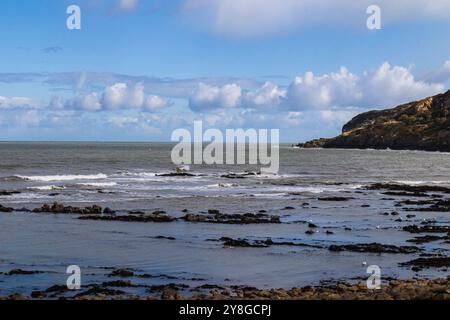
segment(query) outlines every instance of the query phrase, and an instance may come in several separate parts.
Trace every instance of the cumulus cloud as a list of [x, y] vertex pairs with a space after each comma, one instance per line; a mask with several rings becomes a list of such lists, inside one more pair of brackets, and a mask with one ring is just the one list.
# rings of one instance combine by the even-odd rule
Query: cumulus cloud
[[374, 73], [366, 73], [361, 81], [361, 86], [364, 92], [364, 97], [363, 106], [380, 106], [382, 107], [404, 103], [419, 99], [442, 92], [445, 88], [443, 84], [437, 83], [427, 83], [423, 81], [416, 80], [411, 71], [407, 68], [399, 66], [392, 66], [385, 61]]
[[82, 95], [66, 100], [58, 96], [51, 99], [50, 106], [54, 109], [80, 109], [86, 111], [116, 110], [127, 109], [139, 109], [145, 111], [152, 111], [169, 106], [168, 100], [154, 95], [146, 96], [143, 83], [138, 83], [131, 87], [125, 83], [115, 83], [114, 85], [108, 86], [101, 92], [92, 92], [88, 94]]
[[281, 104], [286, 97], [287, 91], [280, 88], [276, 85], [270, 82], [266, 82], [262, 87], [254, 91], [250, 91], [245, 93], [242, 104], [247, 107], [252, 108], [272, 108]]
[[232, 108], [238, 108], [262, 110], [266, 109], [292, 111], [341, 109], [350, 107], [369, 108], [381, 108], [393, 106], [442, 92], [445, 88], [443, 84], [426, 82], [416, 79], [409, 68], [398, 66], [392, 66], [386, 62], [373, 71], [368, 71], [359, 76], [350, 72], [346, 67], [341, 67], [339, 71], [320, 75], [308, 72], [301, 76], [297, 76], [286, 88], [282, 88], [268, 81], [257, 89], [245, 91], [235, 84], [229, 84], [222, 87], [216, 87], [203, 84], [199, 84], [198, 88], [194, 91], [190, 99], [190, 106], [193, 111], [201, 111]]
[[287, 103], [289, 109], [319, 109], [328, 108], [332, 106], [342, 106], [353, 105], [362, 99], [363, 94], [358, 83], [358, 77], [350, 72], [342, 66], [338, 73], [333, 73], [316, 76], [311, 72], [306, 72], [304, 76], [297, 76], [288, 88], [288, 98]]
[[236, 84], [228, 84], [221, 87], [217, 87], [208, 85], [204, 83], [199, 83], [198, 87], [194, 90], [190, 98], [189, 103], [191, 109], [196, 110], [210, 109], [231, 108], [237, 107], [239, 106], [242, 93], [241, 87]]
[[34, 109], [39, 107], [39, 102], [33, 99], [25, 97], [8, 97], [0, 96], [0, 109], [15, 109], [19, 108], [24, 109]]
[[[284, 32], [304, 26], [327, 25], [345, 25], [354, 24], [365, 28], [365, 22], [367, 18], [366, 10], [368, 6], [374, 4], [372, 0], [342, 0], [338, 1], [334, 0], [245, 0], [184, 0], [182, 12], [191, 19], [207, 30], [212, 30], [219, 34], [242, 37], [265, 35], [269, 33], [277, 33]], [[395, 0], [379, 0], [375, 3], [382, 8], [383, 22], [391, 22], [424, 19], [450, 19], [450, 2], [446, 0]]]
[[450, 81], [450, 60], [448, 60], [444, 62], [444, 64], [437, 69], [430, 72], [425, 76], [426, 81], [439, 82], [445, 82]]

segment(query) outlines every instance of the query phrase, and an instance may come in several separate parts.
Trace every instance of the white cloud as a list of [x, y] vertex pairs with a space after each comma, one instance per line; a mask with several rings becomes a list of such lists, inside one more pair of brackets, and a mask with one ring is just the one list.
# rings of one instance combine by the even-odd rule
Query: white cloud
[[113, 85], [105, 88], [102, 95], [102, 105], [109, 109], [117, 109], [121, 107], [126, 103], [127, 103], [126, 99], [128, 92], [128, 88], [127, 84], [123, 83], [117, 83]]
[[208, 85], [203, 83], [199, 83], [198, 87], [194, 90], [190, 98], [189, 104], [192, 110], [214, 109], [227, 108], [231, 108], [238, 107], [239, 105], [242, 93], [240, 85], [234, 84], [228, 84], [221, 87], [217, 87]]
[[130, 109], [139, 109], [145, 111], [152, 111], [163, 108], [168, 106], [169, 104], [164, 98], [154, 95], [146, 96], [143, 83], [138, 83], [131, 87], [125, 83], [115, 83], [114, 85], [108, 86], [101, 92], [93, 92], [70, 99], [66, 101], [61, 97], [53, 97], [50, 103], [50, 107], [54, 109], [79, 109], [87, 111], [113, 110]]
[[288, 88], [288, 95], [287, 104], [288, 109], [300, 110], [311, 109], [323, 109], [332, 106], [344, 106], [353, 105], [357, 103], [361, 100], [363, 95], [358, 85], [358, 77], [350, 72], [345, 68], [341, 67], [340, 71], [336, 73], [325, 74], [320, 76], [316, 76], [311, 72], [306, 72], [303, 77], [297, 76]]
[[222, 87], [216, 87], [203, 84], [199, 85], [190, 98], [190, 108], [195, 111], [202, 111], [233, 108], [253, 109], [261, 111], [265, 109], [290, 111], [343, 109], [348, 107], [367, 108], [382, 108], [391, 107], [442, 92], [445, 88], [443, 84], [433, 83], [417, 80], [408, 68], [397, 66], [392, 66], [386, 62], [373, 71], [365, 72], [359, 76], [348, 71], [345, 67], [341, 67], [339, 71], [316, 76], [311, 72], [307, 72], [302, 76], [297, 76], [285, 90], [268, 81], [259, 88], [242, 93], [241, 88], [234, 84], [229, 84]]
[[139, 120], [138, 118], [134, 117], [119, 116], [115, 116], [108, 119], [108, 123], [113, 124], [113, 125], [118, 127], [121, 128], [128, 125], [134, 125], [138, 124]]
[[430, 72], [425, 76], [426, 81], [439, 82], [445, 82], [450, 81], [450, 60], [448, 60], [444, 62], [444, 64], [437, 69]]
[[249, 91], [244, 95], [242, 104], [246, 107], [253, 108], [272, 108], [277, 106], [281, 104], [282, 100], [286, 98], [287, 91], [279, 88], [278, 86], [270, 82], [266, 82], [262, 87], [254, 91]]
[[118, 7], [120, 10], [127, 11], [133, 11], [137, 8], [139, 0], [118, 0]]
[[391, 66], [386, 61], [374, 72], [365, 74], [361, 81], [361, 86], [364, 93], [364, 99], [362, 102], [362, 106], [379, 107], [388, 107], [433, 95], [442, 92], [445, 87], [439, 83], [428, 83], [416, 80], [409, 69], [399, 66]]
[[164, 108], [168, 106], [168, 104], [167, 100], [155, 95], [152, 95], [146, 98], [144, 105], [144, 109], [148, 111], [153, 111], [155, 110]]
[[14, 109], [18, 108], [27, 109], [34, 109], [39, 107], [39, 102], [33, 99], [25, 97], [8, 97], [0, 96], [0, 109]]
[[[358, 25], [364, 28], [367, 17], [366, 10], [368, 6], [374, 4], [372, 0], [282, 0], [184, 0], [183, 13], [208, 31], [212, 30], [217, 33], [232, 36], [242, 37], [267, 35], [269, 33], [281, 33], [304, 26], [331, 25]], [[383, 23], [387, 23], [407, 20], [434, 19], [450, 19], [450, 1], [446, 0], [378, 0], [375, 4], [381, 7]]]

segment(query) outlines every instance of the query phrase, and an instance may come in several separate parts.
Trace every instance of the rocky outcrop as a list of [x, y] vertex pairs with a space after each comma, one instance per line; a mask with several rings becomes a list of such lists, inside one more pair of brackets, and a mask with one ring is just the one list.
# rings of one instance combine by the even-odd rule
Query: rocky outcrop
[[364, 149], [368, 148], [379, 149], [440, 151], [450, 152], [450, 90], [445, 93], [430, 97], [417, 101], [398, 106], [392, 109], [365, 112], [355, 117], [343, 126], [342, 134], [334, 138], [314, 140], [299, 144], [298, 147], [305, 148], [349, 148]]

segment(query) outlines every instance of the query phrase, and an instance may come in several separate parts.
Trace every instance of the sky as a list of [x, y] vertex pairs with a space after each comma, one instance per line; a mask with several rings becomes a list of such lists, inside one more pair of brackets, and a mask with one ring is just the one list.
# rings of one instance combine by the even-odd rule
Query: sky
[[[359, 0], [132, 0], [3, 0], [0, 5], [0, 140], [55, 141], [170, 141], [171, 133], [178, 128], [192, 129], [195, 120], [202, 120], [205, 128], [233, 128], [280, 129], [281, 142], [299, 142], [315, 138], [337, 136], [343, 125], [354, 116], [365, 111], [391, 107], [447, 91], [450, 84], [450, 0]], [[67, 29], [68, 16], [67, 9], [71, 4], [80, 7], [81, 29]], [[373, 13], [366, 10], [371, 4], [380, 7], [381, 29], [368, 29], [367, 20]]]

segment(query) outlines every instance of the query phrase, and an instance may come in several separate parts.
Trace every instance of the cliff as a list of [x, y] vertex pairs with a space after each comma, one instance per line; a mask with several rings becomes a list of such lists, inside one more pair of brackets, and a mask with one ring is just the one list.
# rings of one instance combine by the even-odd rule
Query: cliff
[[450, 90], [445, 93], [426, 98], [422, 100], [401, 105], [391, 109], [365, 112], [356, 116], [343, 126], [342, 134], [334, 138], [324, 138], [310, 141], [297, 145], [304, 148], [353, 148], [364, 149], [368, 148], [379, 149], [394, 149], [399, 150], [403, 149], [412, 150], [443, 151], [450, 152]]

